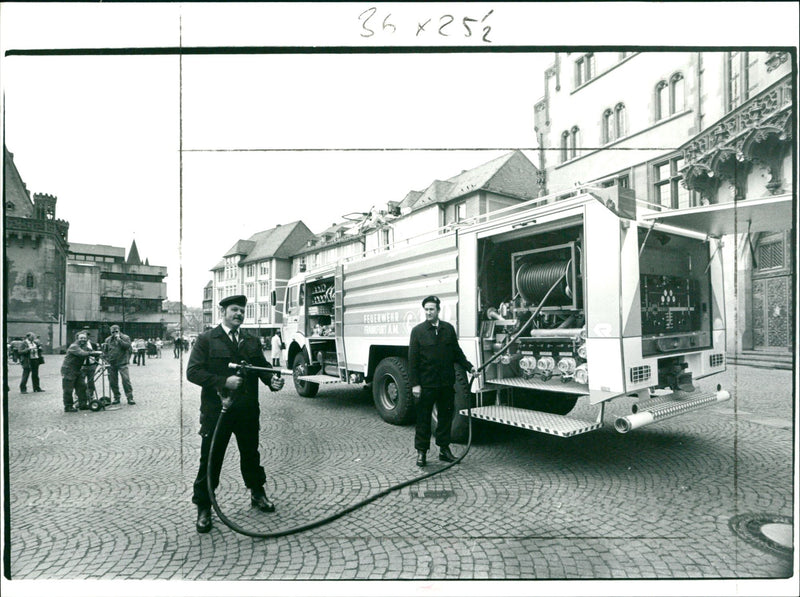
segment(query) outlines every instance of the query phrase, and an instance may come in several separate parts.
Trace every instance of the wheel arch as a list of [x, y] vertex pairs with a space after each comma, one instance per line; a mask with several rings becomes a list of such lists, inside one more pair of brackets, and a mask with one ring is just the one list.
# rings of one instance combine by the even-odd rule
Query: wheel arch
[[379, 363], [386, 358], [391, 357], [399, 357], [407, 360], [408, 356], [408, 346], [376, 345], [372, 345], [369, 350], [368, 365], [365, 380], [370, 383], [373, 379], [375, 371]]
[[287, 357], [287, 367], [291, 368], [291, 365], [294, 361], [295, 356], [300, 353], [302, 353], [305, 355], [307, 362], [310, 362], [310, 355], [307, 348], [306, 344], [301, 345], [298, 341], [293, 339], [288, 348]]

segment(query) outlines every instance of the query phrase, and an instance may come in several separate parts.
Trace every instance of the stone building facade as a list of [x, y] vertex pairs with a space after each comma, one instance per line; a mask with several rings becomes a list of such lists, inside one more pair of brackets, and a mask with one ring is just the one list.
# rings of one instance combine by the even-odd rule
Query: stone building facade
[[180, 323], [180, 316], [169, 313], [162, 306], [167, 297], [164, 279], [167, 275], [167, 267], [150, 265], [148, 260], [142, 263], [134, 240], [126, 260], [124, 248], [105, 245], [70, 243], [67, 270], [67, 308], [68, 332], [73, 333], [86, 328], [94, 339], [106, 338], [112, 324], [118, 324], [126, 334], [133, 338], [166, 338], [168, 326]]
[[56, 352], [69, 343], [66, 322], [66, 269], [69, 223], [56, 218], [57, 197], [46, 194], [33, 194], [33, 201], [13, 161], [13, 155], [4, 147], [4, 200], [5, 228], [4, 297], [6, 308], [6, 339], [21, 337], [28, 332], [37, 333], [47, 352]]
[[[697, 220], [697, 214], [727, 203], [731, 210], [744, 212], [746, 201], [790, 193], [793, 185], [792, 63], [787, 52], [733, 50], [702, 52], [584, 52], [556, 53], [553, 65], [544, 72], [545, 96], [534, 105], [535, 129], [541, 149], [540, 167], [544, 173], [543, 192], [568, 194], [577, 187], [623, 187], [634, 191], [638, 211], [689, 212], [684, 221]], [[765, 362], [780, 352], [786, 361], [795, 348], [791, 332], [793, 251], [791, 230], [779, 224], [772, 230], [747, 229], [741, 217], [741, 228], [725, 232], [723, 259], [726, 270], [727, 352], [730, 359], [760, 358], [752, 352], [767, 351]]]

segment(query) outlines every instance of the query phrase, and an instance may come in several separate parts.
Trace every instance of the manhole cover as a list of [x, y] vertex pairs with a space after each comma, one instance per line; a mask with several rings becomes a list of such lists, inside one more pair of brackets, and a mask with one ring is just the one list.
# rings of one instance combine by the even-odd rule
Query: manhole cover
[[791, 556], [793, 549], [793, 520], [789, 517], [771, 514], [756, 514], [751, 513], [734, 516], [730, 521], [729, 525], [732, 531], [739, 537], [748, 543], [764, 551], [784, 556]]

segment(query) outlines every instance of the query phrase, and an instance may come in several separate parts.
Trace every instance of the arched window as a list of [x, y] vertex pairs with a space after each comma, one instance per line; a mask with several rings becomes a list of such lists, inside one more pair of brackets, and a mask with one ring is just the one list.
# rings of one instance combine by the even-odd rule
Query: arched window
[[29, 288], [34, 288], [35, 284], [35, 278], [33, 274], [34, 273], [28, 273], [26, 276], [26, 287]]
[[568, 131], [564, 131], [561, 136], [561, 153], [560, 151], [561, 163], [566, 162], [569, 158], [568, 154], [568, 150], [569, 138], [570, 136]]
[[675, 73], [670, 79], [670, 113], [675, 114], [683, 111], [685, 102], [684, 93], [684, 79], [681, 73]]
[[573, 158], [577, 157], [577, 148], [579, 144], [578, 137], [579, 139], [579, 128], [575, 125], [571, 130], [569, 149], [570, 149], [570, 158]]
[[620, 103], [615, 106], [615, 120], [616, 138], [624, 137], [627, 133], [627, 124], [626, 109], [624, 104]]
[[609, 143], [615, 139], [614, 131], [614, 115], [612, 110], [608, 109], [603, 113], [602, 120], [602, 143]]
[[667, 82], [662, 80], [656, 85], [655, 92], [656, 96], [655, 101], [655, 120], [657, 121], [666, 117], [669, 113], [669, 90]]

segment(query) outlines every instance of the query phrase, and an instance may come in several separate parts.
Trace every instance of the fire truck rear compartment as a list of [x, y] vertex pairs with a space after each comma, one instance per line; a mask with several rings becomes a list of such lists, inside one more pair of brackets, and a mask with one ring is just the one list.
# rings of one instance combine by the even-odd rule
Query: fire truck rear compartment
[[[591, 366], [587, 359], [586, 298], [583, 274], [586, 262], [583, 246], [583, 224], [522, 235], [521, 230], [479, 241], [479, 329], [483, 363], [489, 361], [499, 352], [504, 353], [485, 368], [485, 386], [494, 390], [494, 399], [484, 400], [472, 412], [473, 417], [566, 437], [590, 431], [602, 425], [603, 401], [625, 393], [592, 391], [592, 396], [600, 398], [600, 412], [595, 422], [566, 417], [581, 396], [588, 395]], [[641, 358], [658, 357], [658, 379], [652, 385], [685, 393], [694, 390], [683, 354], [711, 347], [711, 294], [709, 270], [709, 247], [706, 241], [640, 227], [638, 236], [639, 259], [639, 289], [642, 347]]]
[[[507, 420], [511, 408], [551, 415], [564, 415], [571, 411], [579, 397], [587, 393], [586, 385], [576, 382], [574, 374], [582, 375], [583, 352], [579, 350], [585, 341], [583, 301], [581, 224], [509, 239], [498, 238], [481, 241], [479, 252], [483, 257], [479, 271], [481, 348], [484, 363], [507, 347], [507, 351], [486, 369], [485, 382], [498, 387], [498, 402], [504, 402], [503, 418]], [[537, 413], [519, 412], [522, 427], [553, 427], [552, 421], [533, 421], [529, 418]], [[510, 345], [508, 340], [527, 324], [527, 328]], [[486, 413], [490, 420], [499, 417], [498, 413]], [[547, 301], [541, 301], [551, 288]]]

